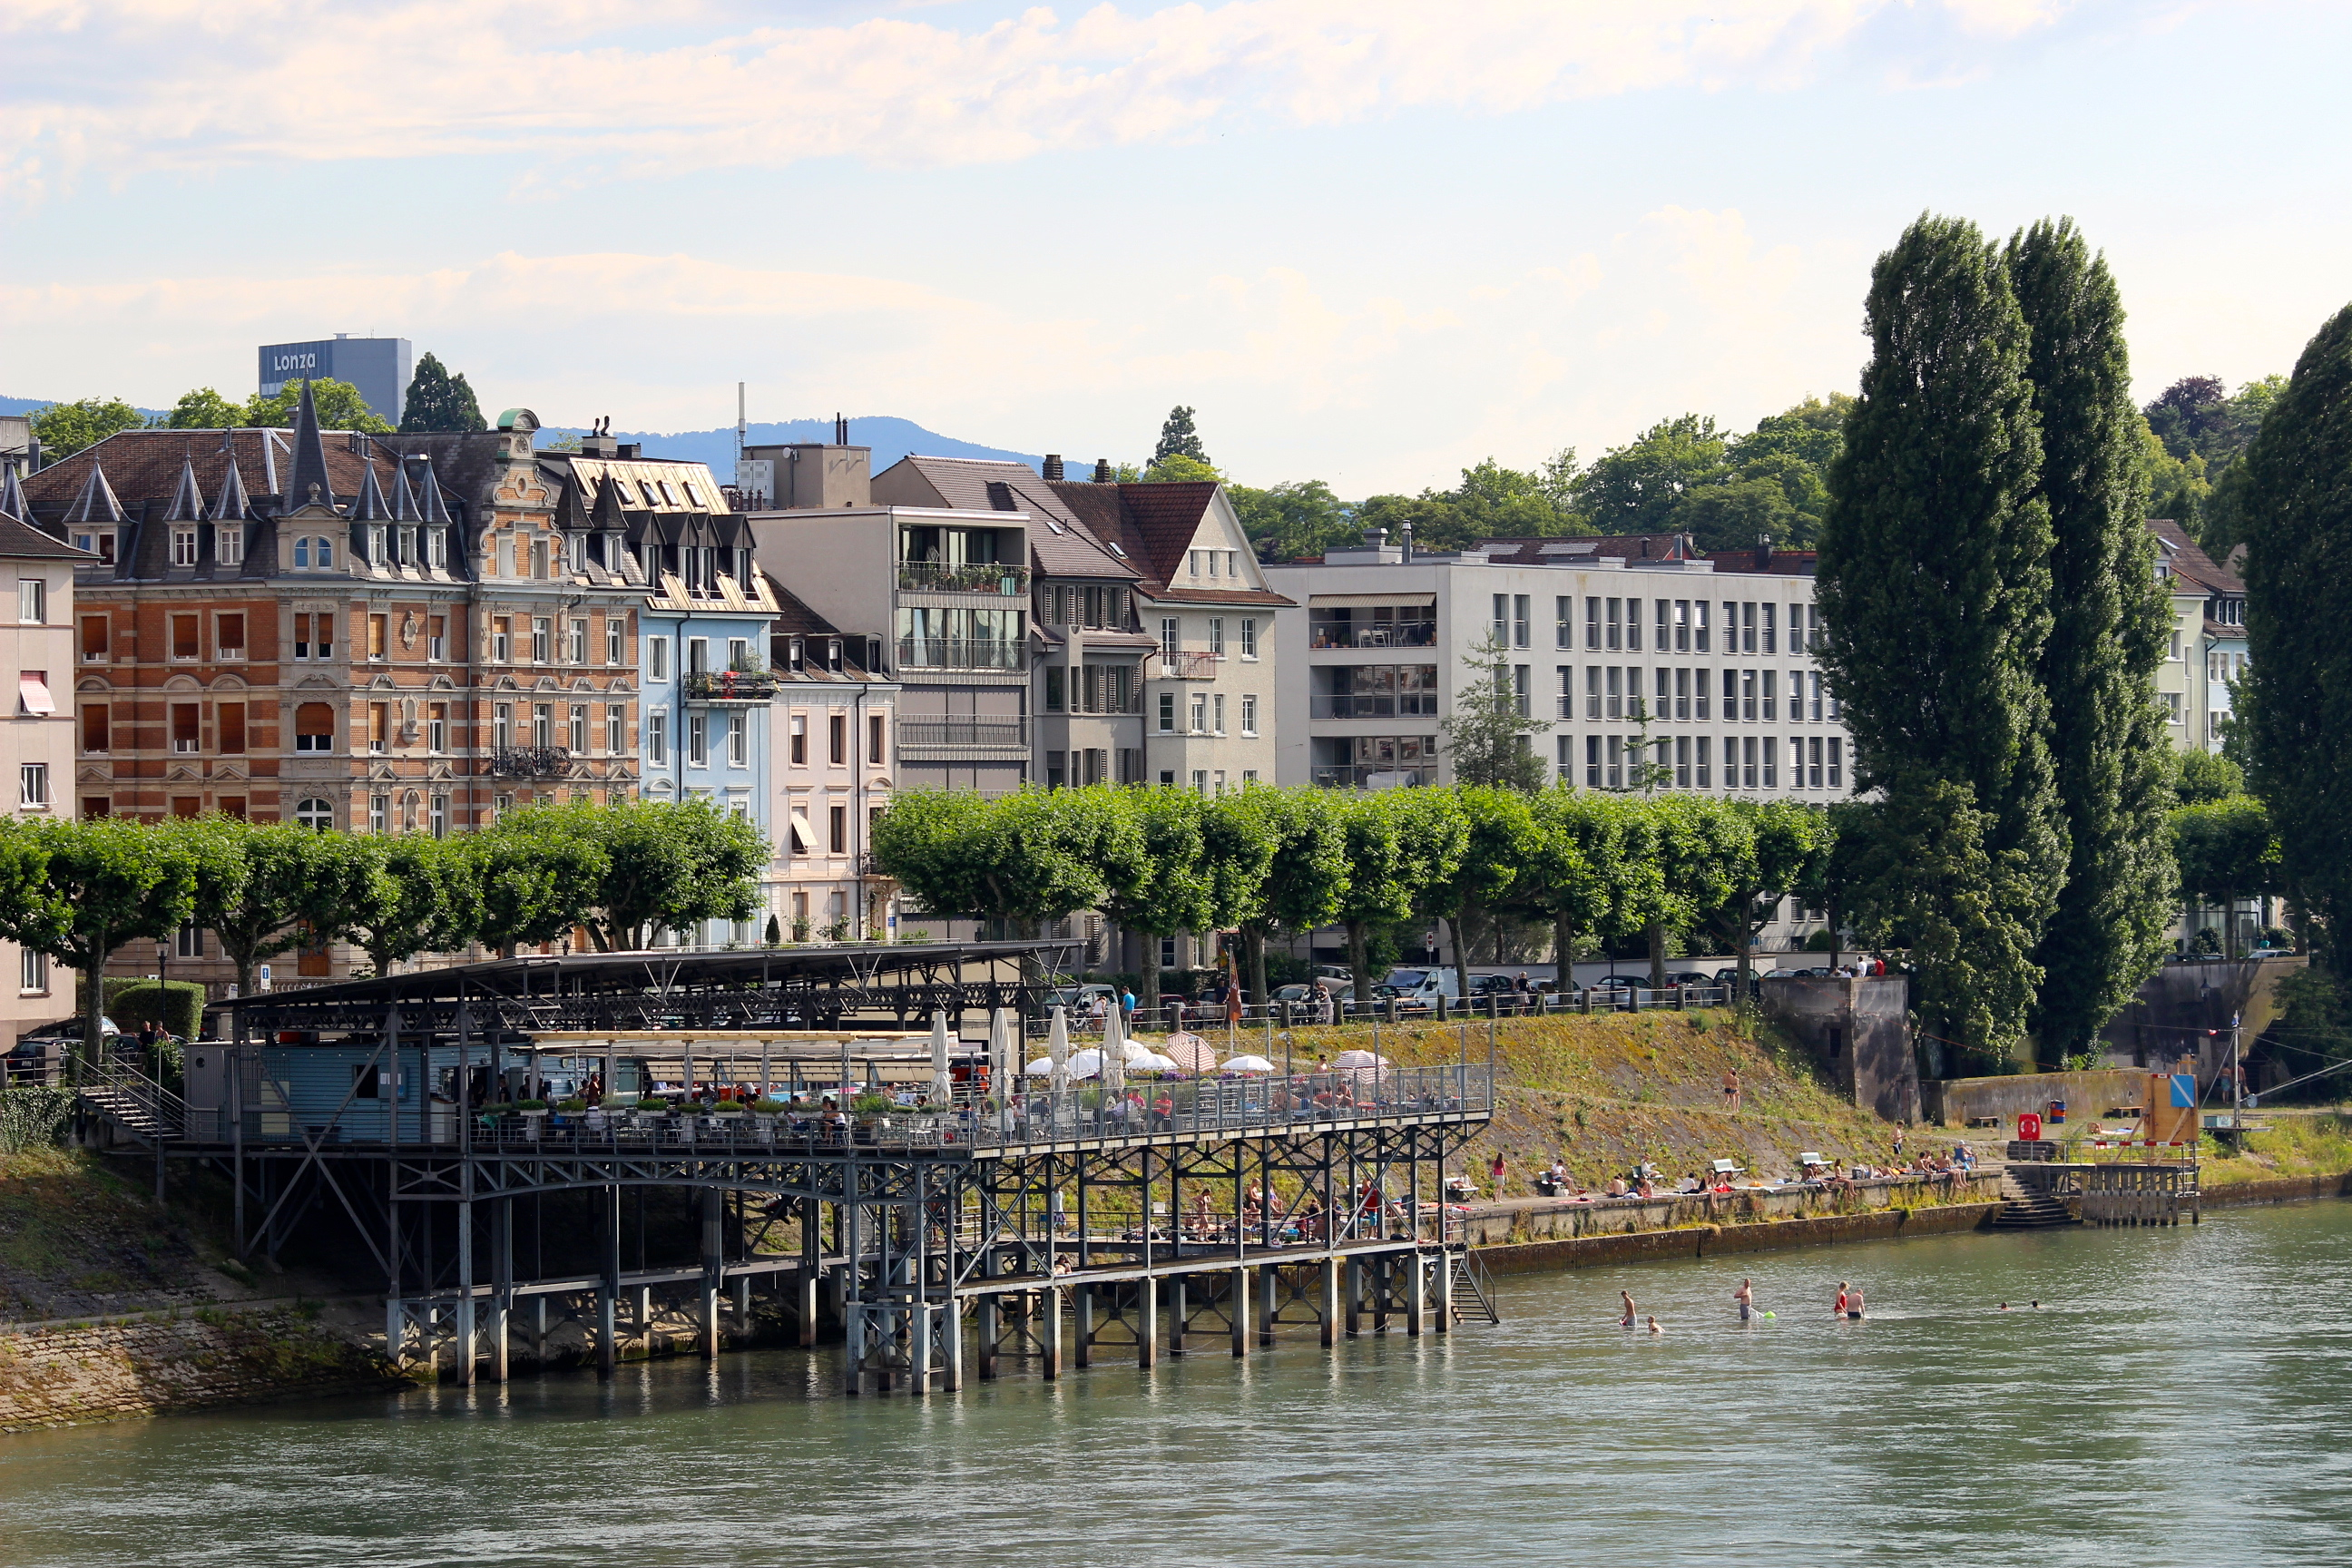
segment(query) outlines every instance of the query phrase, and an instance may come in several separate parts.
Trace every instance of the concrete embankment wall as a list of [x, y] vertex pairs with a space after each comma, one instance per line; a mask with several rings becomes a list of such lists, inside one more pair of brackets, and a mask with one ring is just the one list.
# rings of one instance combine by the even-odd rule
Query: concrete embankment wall
[[1717, 1194], [1664, 1195], [1643, 1202], [1566, 1203], [1543, 1198], [1489, 1205], [1466, 1220], [1466, 1236], [1489, 1268], [1515, 1272], [1580, 1267], [1954, 1232], [1979, 1228], [2000, 1205], [1999, 1174], [1979, 1173], [1964, 1176], [1881, 1178], [1832, 1187], [1792, 1188]]
[[2204, 1209], [2256, 1205], [2323, 1197], [2352, 1196], [2352, 1171], [2336, 1174], [2281, 1178], [2205, 1187], [2200, 1195]]
[[0, 1433], [148, 1415], [170, 1409], [187, 1409], [399, 1385], [382, 1360], [321, 1321], [315, 1310], [289, 1306], [240, 1310], [213, 1309], [130, 1318], [0, 1327]]
[[1995, 1117], [2011, 1125], [2020, 1112], [2042, 1113], [2052, 1100], [2067, 1104], [2070, 1125], [2096, 1120], [2108, 1109], [2139, 1106], [2147, 1092], [2148, 1073], [2139, 1069], [2095, 1069], [2087, 1071], [1948, 1079], [1928, 1086], [1927, 1114], [1948, 1126], [1959, 1126], [1974, 1117]]

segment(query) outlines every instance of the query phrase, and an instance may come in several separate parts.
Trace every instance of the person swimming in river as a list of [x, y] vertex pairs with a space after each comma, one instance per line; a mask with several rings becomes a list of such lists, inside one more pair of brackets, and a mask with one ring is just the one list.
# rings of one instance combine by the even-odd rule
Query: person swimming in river
[[1665, 1331], [1654, 1315], [1650, 1315], [1647, 1319], [1647, 1331], [1652, 1334], [1662, 1334]]
[[1630, 1329], [1635, 1327], [1637, 1322], [1635, 1303], [1629, 1292], [1621, 1290], [1622, 1315], [1621, 1321], [1622, 1326]]

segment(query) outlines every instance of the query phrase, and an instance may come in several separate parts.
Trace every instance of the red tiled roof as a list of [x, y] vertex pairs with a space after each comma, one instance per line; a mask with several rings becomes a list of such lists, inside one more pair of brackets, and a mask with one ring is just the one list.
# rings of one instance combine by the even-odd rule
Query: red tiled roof
[[2173, 574], [2211, 595], [2236, 596], [2245, 594], [2245, 585], [2238, 575], [2215, 562], [2175, 521], [2152, 519], [2145, 524], [2159, 542], [2159, 551]]
[[[81, 490], [92, 465], [100, 466], [125, 511], [135, 517], [145, 500], [167, 507], [178, 486], [184, 461], [191, 463], [207, 505], [218, 495], [233, 453], [246, 490], [257, 499], [278, 493], [278, 487], [291, 482], [293, 458], [291, 431], [241, 428], [228, 431], [144, 430], [118, 432], [88, 449], [47, 466], [23, 482], [28, 500], [45, 521], [61, 514]], [[360, 491], [362, 472], [372, 458], [353, 452], [346, 432], [326, 432], [323, 444], [329, 474], [337, 495], [347, 500]], [[367, 441], [380, 485], [389, 491], [396, 478], [393, 462]]]
[[1295, 606], [1297, 600], [1269, 590], [1239, 588], [1225, 590], [1186, 588], [1179, 589], [1147, 585], [1142, 591], [1154, 601], [1213, 605], [1261, 605], [1276, 608]]
[[1812, 576], [1817, 574], [1818, 552], [1774, 549], [1768, 552], [1760, 548], [1752, 547], [1733, 551], [1710, 552], [1700, 558], [1712, 562], [1717, 574], [1757, 574]]

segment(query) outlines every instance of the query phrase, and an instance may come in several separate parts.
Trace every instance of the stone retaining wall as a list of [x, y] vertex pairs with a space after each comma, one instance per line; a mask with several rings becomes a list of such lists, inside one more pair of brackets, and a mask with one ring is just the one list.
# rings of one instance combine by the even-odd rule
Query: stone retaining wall
[[1894, 1208], [1999, 1201], [2000, 1174], [1979, 1172], [1952, 1175], [1874, 1178], [1850, 1183], [1739, 1191], [1729, 1194], [1661, 1194], [1654, 1199], [1580, 1201], [1540, 1198], [1517, 1199], [1475, 1206], [1464, 1224], [1470, 1245], [1486, 1247], [1548, 1240], [1670, 1231], [1701, 1226], [1725, 1226], [1859, 1215]]
[[283, 1307], [245, 1311], [204, 1309], [189, 1313], [37, 1326], [0, 1333], [0, 1433], [154, 1415], [163, 1411], [398, 1385], [379, 1357], [324, 1325], [313, 1310]]
[[1837, 1243], [1948, 1234], [1982, 1228], [2001, 1205], [1997, 1202], [1967, 1201], [1916, 1208], [1899, 1208], [1738, 1224], [1707, 1224], [1629, 1234], [1594, 1234], [1565, 1239], [1482, 1247], [1476, 1255], [1488, 1269], [1506, 1274], [1765, 1251]]
[[2323, 1197], [2352, 1195], [2352, 1171], [2338, 1174], [2283, 1178], [2203, 1187], [2200, 1195], [2202, 1208], [2236, 1207]]

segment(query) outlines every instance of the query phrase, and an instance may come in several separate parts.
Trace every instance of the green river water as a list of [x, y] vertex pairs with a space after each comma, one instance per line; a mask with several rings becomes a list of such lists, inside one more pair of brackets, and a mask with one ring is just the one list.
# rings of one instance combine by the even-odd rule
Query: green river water
[[[1449, 1338], [1364, 1337], [1327, 1356], [1305, 1329], [1237, 1363], [1219, 1342], [1148, 1373], [1105, 1364], [1047, 1384], [1028, 1370], [956, 1395], [842, 1397], [828, 1352], [764, 1352], [627, 1367], [613, 1384], [574, 1373], [476, 1391], [431, 1390], [0, 1438], [0, 1564], [2256, 1564], [2352, 1563], [2352, 1202], [2213, 1214], [2201, 1227], [1969, 1236], [1503, 1279], [1503, 1326], [1470, 1325]], [[1833, 1322], [1827, 1307], [1841, 1277], [1867, 1284], [1869, 1321]], [[1728, 1297], [1746, 1273], [1776, 1320], [1738, 1327]], [[1621, 1287], [1667, 1325], [1662, 1338], [1615, 1326]]]

